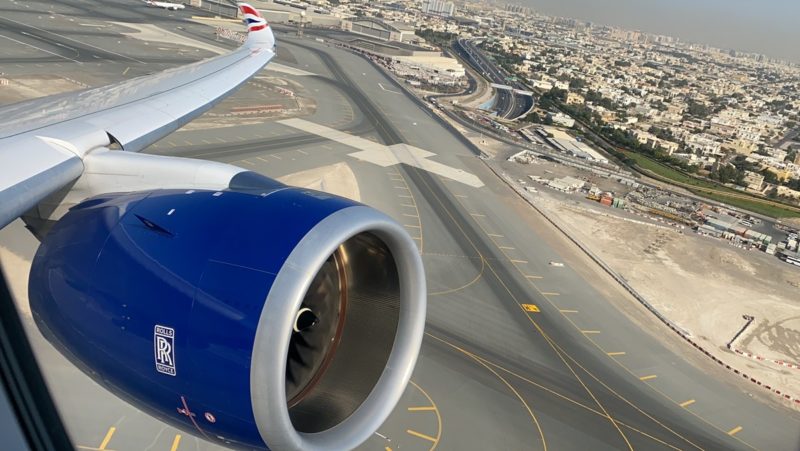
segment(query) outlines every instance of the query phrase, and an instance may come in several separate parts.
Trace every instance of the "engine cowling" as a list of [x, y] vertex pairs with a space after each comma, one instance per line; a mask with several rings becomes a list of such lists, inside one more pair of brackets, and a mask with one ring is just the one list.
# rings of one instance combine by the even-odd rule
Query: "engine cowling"
[[32, 264], [29, 293], [34, 318], [42, 333], [69, 359], [110, 391], [162, 420], [206, 439], [234, 447], [272, 449], [347, 449], [358, 445], [377, 429], [396, 405], [411, 375], [421, 343], [425, 316], [425, 280], [418, 249], [403, 228], [380, 212], [347, 199], [270, 182], [254, 188], [219, 191], [169, 190], [103, 195], [82, 202], [59, 220], [43, 241]]

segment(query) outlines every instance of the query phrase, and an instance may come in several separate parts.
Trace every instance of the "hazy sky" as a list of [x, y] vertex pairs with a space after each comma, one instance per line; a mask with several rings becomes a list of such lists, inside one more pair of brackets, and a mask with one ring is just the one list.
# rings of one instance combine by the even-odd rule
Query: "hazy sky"
[[716, 47], [756, 52], [793, 61], [800, 61], [800, 0], [514, 0], [518, 3], [532, 7], [537, 11], [548, 15], [570, 17], [590, 21], [594, 23], [611, 25], [678, 37], [686, 41], [706, 43]]

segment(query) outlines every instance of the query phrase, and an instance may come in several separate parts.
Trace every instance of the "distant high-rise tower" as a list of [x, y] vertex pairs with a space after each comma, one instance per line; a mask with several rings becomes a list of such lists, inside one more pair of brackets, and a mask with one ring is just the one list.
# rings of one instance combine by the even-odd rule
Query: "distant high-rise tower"
[[506, 4], [505, 6], [505, 10], [509, 12], [518, 13], [520, 13], [524, 15], [529, 15], [531, 14], [531, 10], [530, 8], [519, 5], [513, 4]]
[[453, 15], [455, 11], [455, 6], [452, 1], [436, 0], [424, 0], [422, 4], [422, 12], [428, 14], [433, 14], [442, 16], [449, 17]]

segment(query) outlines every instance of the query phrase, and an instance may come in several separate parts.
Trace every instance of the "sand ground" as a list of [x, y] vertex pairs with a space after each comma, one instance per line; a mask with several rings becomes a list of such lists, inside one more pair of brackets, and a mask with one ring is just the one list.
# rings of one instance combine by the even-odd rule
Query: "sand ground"
[[720, 359], [758, 379], [780, 388], [795, 396], [800, 396], [800, 371], [742, 357], [728, 350], [725, 345], [745, 323], [742, 315], [753, 315], [757, 319], [736, 343], [737, 348], [772, 359], [800, 363], [800, 269], [781, 262], [776, 258], [757, 251], [749, 251], [730, 246], [726, 241], [699, 236], [690, 231], [682, 232], [670, 227], [634, 222], [613, 215], [599, 207], [592, 209], [565, 203], [545, 195], [538, 202], [578, 239], [624, 278], [655, 307]]

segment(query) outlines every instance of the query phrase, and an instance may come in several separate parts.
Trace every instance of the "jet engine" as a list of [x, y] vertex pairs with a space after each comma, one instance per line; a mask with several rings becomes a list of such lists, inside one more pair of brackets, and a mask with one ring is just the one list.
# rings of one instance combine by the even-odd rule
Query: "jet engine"
[[84, 372], [118, 396], [167, 423], [226, 446], [251, 449], [350, 449], [360, 444], [387, 419], [402, 394], [414, 368], [423, 335], [426, 297], [424, 274], [417, 248], [403, 228], [384, 214], [356, 202], [320, 192], [290, 187], [246, 171], [234, 178], [228, 190], [156, 190], [95, 196], [71, 208], [44, 237], [32, 265], [28, 292], [35, 321], [47, 339]]

